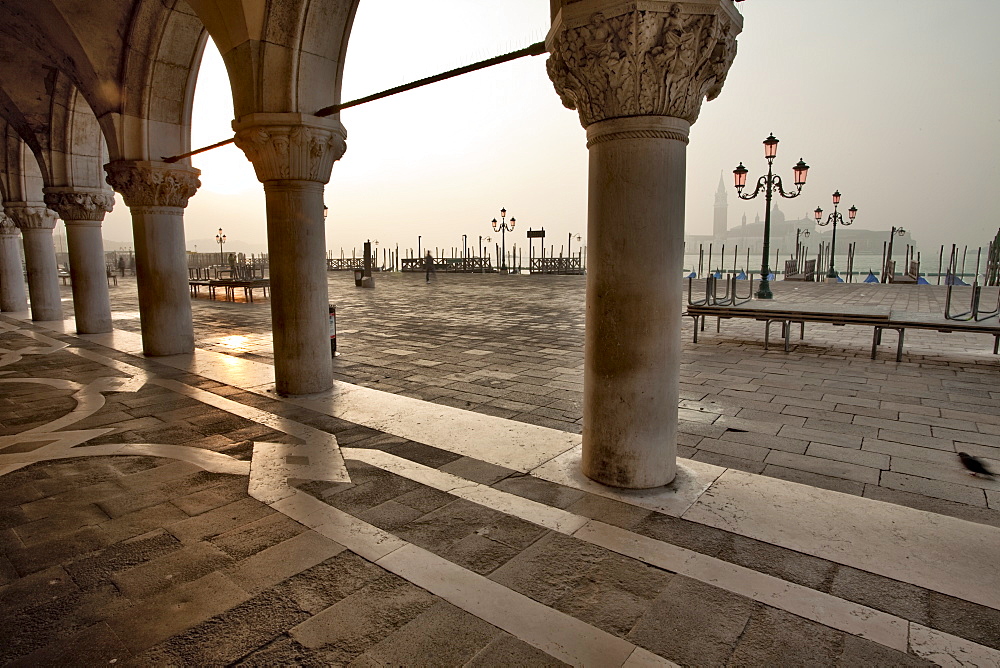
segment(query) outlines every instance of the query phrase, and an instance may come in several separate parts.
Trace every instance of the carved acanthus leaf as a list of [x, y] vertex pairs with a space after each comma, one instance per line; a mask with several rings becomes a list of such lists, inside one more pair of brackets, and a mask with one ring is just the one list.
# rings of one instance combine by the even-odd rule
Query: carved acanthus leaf
[[201, 183], [198, 177], [201, 171], [184, 165], [146, 161], [115, 161], [104, 166], [107, 173], [106, 181], [118, 192], [122, 194], [125, 204], [130, 207], [166, 207], [181, 208], [186, 207], [189, 198], [195, 194]]
[[107, 213], [112, 211], [114, 203], [114, 195], [108, 192], [79, 191], [50, 189], [46, 188], [44, 192], [44, 200], [47, 206], [58, 214], [65, 221], [102, 221]]
[[607, 8], [575, 21], [563, 11], [563, 24], [554, 27], [549, 39], [548, 73], [565, 106], [579, 111], [581, 122], [585, 127], [595, 122], [620, 117], [655, 115], [680, 118], [692, 123], [697, 119], [703, 99], [714, 99], [720, 92], [736, 52], [736, 36], [742, 27], [721, 5], [728, 0], [718, 0], [719, 6], [712, 8], [703, 3], [658, 2], [646, 0], [639, 8], [635, 2], [623, 3], [615, 15]]
[[0, 212], [0, 236], [14, 236], [18, 234], [18, 229], [11, 218], [10, 218], [4, 213]]
[[45, 206], [37, 206], [32, 204], [20, 203], [5, 203], [4, 212], [13, 222], [15, 226], [21, 230], [36, 229], [53, 229], [58, 221], [56, 214]]
[[237, 127], [235, 143], [252, 163], [258, 179], [262, 182], [277, 180], [305, 180], [325, 183], [329, 181], [333, 163], [341, 158], [346, 151], [346, 130], [336, 121], [324, 118], [324, 125], [294, 124], [266, 124], [262, 125], [252, 124], [245, 127]]

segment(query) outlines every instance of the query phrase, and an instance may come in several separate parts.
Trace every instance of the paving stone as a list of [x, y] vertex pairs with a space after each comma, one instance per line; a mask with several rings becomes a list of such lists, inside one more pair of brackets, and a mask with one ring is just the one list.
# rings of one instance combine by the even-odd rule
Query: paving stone
[[885, 454], [830, 445], [822, 443], [810, 443], [805, 455], [849, 463], [868, 468], [887, 470], [890, 466], [890, 457]]
[[3, 547], [3, 540], [0, 538], [0, 545], [11, 563], [21, 575], [32, 573], [103, 548], [110, 543], [108, 537], [99, 527], [87, 526], [71, 533], [38, 542], [31, 546], [19, 546]]
[[770, 465], [814, 473], [831, 477], [857, 481], [863, 483], [878, 484], [880, 471], [877, 469], [850, 463], [817, 457], [777, 451], [773, 451], [767, 455], [765, 462]]
[[996, 649], [1000, 649], [1000, 611], [936, 592], [930, 592], [929, 605], [929, 626], [953, 635]]
[[658, 513], [653, 513], [632, 528], [633, 532], [664, 542], [682, 547], [711, 556], [715, 556], [728, 545], [732, 538], [732, 534], [700, 524], [679, 518]]
[[117, 542], [135, 537], [185, 519], [187, 515], [170, 503], [163, 503], [156, 506], [141, 509], [100, 523], [100, 527], [105, 533], [110, 542]]
[[[102, 499], [96, 502], [109, 517], [114, 518], [145, 508], [158, 505], [176, 496], [181, 496], [214, 486], [230, 476], [198, 470], [160, 484], [145, 485], [134, 485], [134, 489], [123, 494]], [[162, 465], [166, 465], [170, 460], [156, 459]], [[129, 471], [124, 474], [130, 475]]]
[[865, 487], [865, 483], [815, 473], [776, 465], [768, 464], [763, 471], [763, 475], [798, 483], [859, 496], [863, 494]]
[[389, 500], [355, 515], [368, 523], [387, 531], [392, 531], [407, 524], [425, 514], [425, 512], [397, 502]]
[[111, 579], [123, 594], [133, 600], [147, 599], [178, 584], [191, 581], [232, 564], [232, 558], [208, 542], [198, 542], [187, 545], [124, 571], [113, 573]]
[[833, 665], [843, 652], [844, 633], [771, 607], [758, 604], [729, 662], [732, 666], [767, 665], [823, 666]]
[[399, 584], [398, 578], [351, 552], [340, 551], [320, 563], [296, 573], [282, 580], [275, 588], [306, 612], [316, 614], [349, 596], [371, 585], [381, 583], [385, 586], [368, 590], [374, 593], [385, 591], [393, 592]]
[[394, 502], [411, 507], [424, 513], [427, 513], [432, 511], [454, 501], [457, 497], [433, 488], [423, 486], [399, 496], [395, 497]]
[[456, 500], [427, 514], [392, 532], [399, 537], [437, 553], [446, 550], [468, 535], [477, 534], [516, 549], [523, 549], [546, 533], [545, 529], [526, 521], [462, 499]]
[[149, 649], [135, 659], [143, 665], [158, 665], [173, 664], [194, 666], [227, 665], [283, 634], [284, 630], [306, 619], [309, 615], [275, 590], [267, 590]]
[[110, 583], [84, 590], [74, 591], [13, 615], [5, 620], [11, 629], [17, 629], [16, 633], [7, 634], [4, 643], [0, 643], [0, 661], [6, 665], [16, 658], [31, 654], [50, 644], [58, 642], [102, 620], [105, 616], [121, 614], [131, 608], [131, 602], [124, 598]]
[[605, 549], [556, 533], [550, 533], [491, 574], [490, 579], [496, 582], [547, 605], [553, 604], [568, 592], [578, 587], [586, 580], [588, 572], [600, 561], [607, 558], [610, 553]]
[[291, 637], [305, 647], [315, 651], [314, 655], [328, 665], [347, 663], [378, 643], [434, 605], [436, 599], [428, 593], [395, 576], [380, 578], [292, 628], [289, 633]]
[[44, 570], [16, 580], [8, 586], [0, 588], [0, 617], [9, 618], [20, 611], [45, 603], [79, 589], [72, 577], [60, 566], [53, 566]]
[[462, 665], [471, 660], [493, 640], [499, 637], [502, 632], [486, 622], [444, 601], [439, 601], [396, 632], [367, 651], [365, 656], [383, 665]]
[[884, 471], [881, 476], [879, 484], [884, 487], [957, 502], [973, 506], [986, 507], [985, 495], [982, 489], [914, 476], [891, 471]]
[[719, 454], [706, 450], [700, 451], [692, 455], [691, 459], [708, 463], [727, 468], [732, 468], [745, 471], [752, 473], [761, 473], [765, 467], [764, 463], [727, 455]]
[[360, 514], [419, 487], [419, 484], [400, 476], [386, 475], [367, 482], [362, 482], [360, 477], [354, 480], [359, 483], [344, 490], [326, 492], [324, 497], [330, 505], [353, 514]]
[[835, 563], [788, 549], [735, 534], [732, 534], [716, 556], [723, 560], [817, 590], [827, 592], [837, 567]]
[[200, 490], [187, 495], [172, 498], [171, 503], [189, 516], [197, 515], [246, 497], [246, 484], [244, 480], [230, 477], [229, 484], [224, 483], [204, 490]]
[[618, 554], [609, 554], [588, 571], [583, 582], [556, 601], [555, 608], [612, 634], [622, 637], [626, 636], [657, 596], [673, 578], [673, 574]]
[[528, 475], [519, 475], [515, 474], [504, 479], [493, 485], [495, 488], [557, 508], [565, 508], [581, 498], [584, 492]]
[[[46, 498], [42, 500], [22, 506], [22, 510], [30, 517], [40, 515], [43, 519], [38, 519], [16, 526], [15, 531], [25, 546], [31, 546], [41, 541], [49, 540], [60, 535], [74, 532], [83, 527], [101, 524], [107, 517], [99, 507], [90, 503], [78, 504], [65, 503], [61, 512], [55, 513]], [[46, 508], [39, 510], [38, 504], [44, 504]]]
[[90, 666], [123, 664], [132, 656], [121, 641], [106, 623], [101, 622], [88, 627], [77, 633], [57, 638], [52, 642], [10, 664], [12, 666], [31, 666], [35, 667], [52, 666], [86, 665]]
[[501, 633], [485, 646], [469, 661], [464, 665], [468, 668], [507, 668], [511, 666], [533, 666], [554, 668], [568, 665], [507, 633]]
[[751, 600], [712, 586], [676, 575], [667, 585], [628, 635], [627, 640], [656, 654], [682, 665], [713, 666], [725, 666], [745, 629], [756, 606]]
[[106, 622], [131, 652], [137, 654], [216, 615], [223, 613], [251, 597], [219, 572], [213, 572], [199, 579], [173, 587], [156, 596], [109, 617]]
[[843, 638], [843, 649], [836, 666], [846, 668], [852, 668], [858, 666], [890, 666], [902, 668], [928, 668], [937, 665], [930, 661], [880, 645], [871, 641], [851, 635], [845, 634]]
[[1000, 507], [986, 508], [977, 507], [909, 492], [871, 485], [866, 485], [864, 493], [865, 497], [958, 518], [991, 526], [1000, 527]]
[[652, 514], [649, 510], [597, 495], [586, 493], [582, 497], [566, 508], [569, 512], [598, 520], [607, 524], [627, 529], [634, 527]]
[[237, 560], [241, 560], [309, 530], [305, 526], [280, 513], [273, 513], [262, 518], [211, 538], [210, 542], [218, 548]]
[[925, 589], [842, 565], [837, 568], [829, 590], [834, 596], [858, 603], [924, 625], [928, 625], [928, 609], [930, 592]]
[[251, 498], [245, 498], [196, 516], [170, 524], [165, 528], [183, 542], [204, 540], [214, 537], [255, 521], [275, 512], [263, 504]]
[[107, 580], [112, 574], [129, 569], [170, 553], [180, 548], [180, 542], [160, 528], [143, 535], [126, 541], [113, 544], [95, 554], [66, 564], [65, 568], [70, 573], [77, 585], [83, 588], [95, 586]]

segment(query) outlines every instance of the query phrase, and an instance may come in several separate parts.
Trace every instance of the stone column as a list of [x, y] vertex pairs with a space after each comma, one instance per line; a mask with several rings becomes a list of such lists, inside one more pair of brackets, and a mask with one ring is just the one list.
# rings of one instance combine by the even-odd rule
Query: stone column
[[11, 219], [4, 214], [0, 213], [0, 311], [26, 311], [28, 306], [23, 277], [20, 247], [18, 241], [18, 230]]
[[89, 334], [108, 332], [112, 330], [111, 312], [101, 227], [105, 214], [113, 209], [114, 197], [109, 192], [53, 188], [44, 188], [45, 203], [62, 218], [66, 224], [75, 318], [78, 333]]
[[717, 97], [735, 54], [735, 40], [743, 21], [730, 0], [691, 2], [581, 0], [561, 6], [547, 41], [549, 74], [565, 106], [578, 110], [589, 150], [588, 260], [584, 387], [583, 474], [610, 486], [641, 489], [666, 485], [675, 477], [679, 382], [686, 145], [690, 126], [697, 118], [703, 98]]
[[276, 390], [285, 396], [321, 392], [333, 386], [330, 347], [323, 197], [324, 184], [329, 180], [333, 162], [341, 157], [346, 149], [346, 132], [338, 120], [291, 113], [248, 115], [233, 123], [237, 144], [253, 164], [258, 179], [264, 184], [267, 217], [272, 324], [274, 344]]
[[124, 202], [130, 208], [133, 220], [133, 236], [136, 252], [136, 270], [142, 339], [144, 354], [154, 356], [188, 353], [194, 351], [194, 341], [183, 223], [183, 210], [200, 185], [200, 171], [190, 166], [151, 161], [115, 161], [105, 166], [108, 183], [123, 196]]
[[44, 321], [51, 320], [62, 320], [63, 317], [58, 279], [58, 272], [52, 232], [58, 219], [55, 214], [44, 206], [26, 202], [4, 202], [5, 212], [21, 231], [23, 242], [32, 320]]

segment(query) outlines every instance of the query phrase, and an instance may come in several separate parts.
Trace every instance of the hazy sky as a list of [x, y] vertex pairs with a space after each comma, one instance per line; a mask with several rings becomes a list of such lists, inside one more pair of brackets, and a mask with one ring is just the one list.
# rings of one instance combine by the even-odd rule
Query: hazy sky
[[[688, 145], [686, 232], [706, 234], [711, 230], [713, 199], [721, 171], [730, 194], [729, 226], [763, 213], [763, 199], [739, 203], [732, 187], [732, 171], [740, 160], [750, 169], [749, 184], [766, 170], [761, 141], [772, 131], [780, 140], [775, 167], [790, 183], [792, 166], [801, 156], [812, 168], [802, 197], [780, 203], [788, 217], [806, 216], [818, 205], [831, 212], [830, 193], [839, 188], [845, 205], [860, 208], [855, 226], [873, 230], [905, 225], [925, 253], [945, 242], [986, 246], [1000, 225], [994, 193], [1000, 176], [1000, 55], [994, 34], [1000, 21], [998, 0], [888, 1], [749, 0], [737, 5], [746, 19], [735, 62], [719, 99], [704, 104]], [[421, 234], [424, 247], [460, 247], [465, 233], [471, 246], [494, 234], [489, 224], [503, 205], [517, 220], [517, 230], [506, 239], [524, 248], [526, 228], [545, 228], [549, 243], [564, 244], [568, 233], [586, 234], [587, 150], [576, 112], [563, 108], [545, 73], [545, 55], [524, 59], [344, 111], [340, 116], [348, 131], [348, 149], [327, 186], [327, 246], [337, 253], [370, 239], [414, 249]], [[548, 0], [437, 0], [431, 3], [385, 0], [361, 3], [347, 53], [343, 97], [344, 101], [541, 41], [549, 27]], [[242, 152], [230, 146], [194, 158], [204, 184], [186, 209], [188, 244], [212, 238], [220, 225], [232, 240], [264, 244], [264, 194]], [[222, 61], [210, 43], [198, 84], [192, 144], [199, 147], [231, 136], [232, 107]], [[105, 238], [127, 242], [131, 237], [129, 212], [120, 202], [105, 221]]]

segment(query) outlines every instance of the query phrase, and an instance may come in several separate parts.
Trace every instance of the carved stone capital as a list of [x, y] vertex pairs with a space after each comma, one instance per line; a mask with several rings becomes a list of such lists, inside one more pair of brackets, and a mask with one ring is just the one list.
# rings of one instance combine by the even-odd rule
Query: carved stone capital
[[43, 188], [44, 200], [47, 206], [58, 214], [65, 221], [103, 221], [106, 214], [112, 211], [114, 203], [114, 197], [112, 193], [104, 191], [86, 191], [69, 188]]
[[164, 207], [185, 208], [189, 198], [194, 195], [201, 184], [199, 178], [200, 170], [186, 165], [153, 161], [115, 161], [105, 165], [107, 183], [123, 196], [125, 204], [130, 207]]
[[19, 231], [12, 219], [0, 211], [0, 236], [17, 236]]
[[742, 18], [730, 0], [703, 0], [699, 2], [672, 2], [661, 0], [631, 0], [615, 3], [604, 0], [582, 0], [562, 6], [547, 39], [549, 76], [565, 106], [578, 110], [583, 127], [607, 119], [637, 116], [669, 116], [693, 123], [698, 117], [703, 99], [711, 100], [719, 95], [736, 53], [736, 37], [742, 29]]
[[4, 202], [4, 212], [13, 222], [16, 227], [23, 231], [31, 229], [53, 229], [58, 221], [58, 216], [44, 205], [31, 202]]
[[333, 163], [341, 158], [346, 150], [346, 130], [339, 120], [292, 113], [264, 113], [248, 115], [233, 123], [236, 144], [253, 164], [258, 180], [262, 182], [278, 180], [301, 180], [325, 183], [329, 181]]

